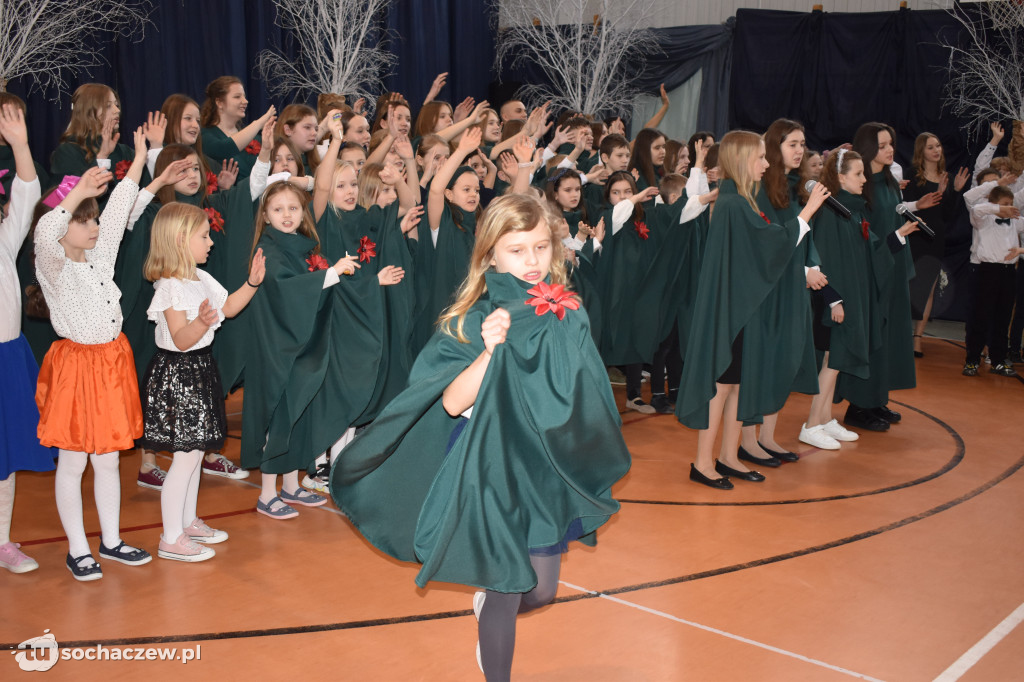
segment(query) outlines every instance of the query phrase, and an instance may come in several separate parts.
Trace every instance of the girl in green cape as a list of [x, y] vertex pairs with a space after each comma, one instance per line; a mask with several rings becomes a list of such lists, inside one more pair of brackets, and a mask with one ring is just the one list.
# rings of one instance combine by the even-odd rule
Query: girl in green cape
[[[764, 479], [759, 473], [748, 470], [737, 458], [741, 425], [737, 418], [739, 393], [743, 371], [743, 333], [745, 325], [782, 274], [794, 251], [810, 228], [807, 223], [829, 194], [823, 186], [816, 187], [795, 222], [773, 225], [757, 206], [755, 198], [760, 180], [768, 166], [762, 137], [748, 131], [733, 131], [724, 136], [717, 152], [722, 179], [709, 230], [687, 345], [676, 415], [681, 423], [699, 431], [696, 459], [691, 465], [690, 480], [719, 489], [732, 489], [729, 475], [755, 481]], [[718, 463], [713, 460], [712, 452], [719, 428], [724, 428]]]
[[205, 153], [218, 164], [230, 159], [238, 163], [239, 179], [247, 178], [251, 172], [261, 145], [255, 139], [270, 118], [276, 114], [276, 108], [271, 106], [264, 115], [243, 127], [242, 123], [248, 104], [241, 81], [234, 76], [221, 76], [206, 86], [206, 98], [201, 109], [202, 143]]
[[558, 219], [539, 198], [509, 194], [494, 201], [482, 219], [467, 279], [413, 368], [409, 385], [349, 447], [332, 473], [331, 494], [358, 529], [379, 549], [401, 560], [422, 563], [417, 585], [439, 580], [480, 587], [473, 604], [479, 621], [479, 661], [488, 681], [510, 679], [517, 615], [543, 606], [555, 596], [562, 555], [572, 539], [594, 544], [594, 533], [619, 508], [610, 491], [631, 464], [607, 378], [577, 298], [567, 289], [564, 263], [556, 257], [553, 227]]
[[306, 175], [313, 175], [322, 160], [317, 148], [317, 142], [318, 124], [315, 110], [304, 104], [290, 104], [282, 110], [274, 129], [275, 138], [286, 138], [300, 155], [300, 162]]
[[831, 408], [838, 378], [843, 373], [862, 379], [869, 379], [871, 351], [881, 346], [884, 321], [880, 283], [887, 281], [893, 266], [893, 255], [904, 248], [895, 234], [905, 237], [916, 228], [913, 223], [907, 223], [883, 242], [873, 233], [866, 218], [866, 203], [862, 195], [865, 183], [864, 164], [860, 154], [840, 148], [828, 160], [820, 180], [852, 214], [848, 219], [829, 209], [815, 217], [813, 235], [822, 263], [830, 278], [829, 289], [835, 294], [829, 298], [823, 290], [815, 304], [815, 345], [824, 355], [818, 377], [819, 393], [812, 400], [809, 416], [800, 433], [799, 440], [822, 449], [839, 449], [841, 441], [856, 441], [859, 435], [845, 429], [832, 417]]
[[195, 149], [207, 181], [207, 186], [210, 193], [231, 188], [237, 180], [238, 172], [238, 164], [230, 158], [217, 164], [203, 152], [200, 122], [201, 118], [199, 105], [191, 97], [178, 93], [169, 96], [164, 102], [158, 115], [151, 115], [149, 125], [163, 131], [162, 140], [151, 141], [151, 147], [148, 154], [147, 167], [151, 175], [155, 176], [156, 159], [164, 146], [172, 144], [182, 144], [190, 146]]
[[640, 192], [649, 187], [657, 188], [663, 172], [663, 165], [665, 157], [665, 147], [667, 139], [659, 130], [652, 128], [644, 128], [637, 135], [634, 141], [628, 169], [638, 171], [637, 185]]

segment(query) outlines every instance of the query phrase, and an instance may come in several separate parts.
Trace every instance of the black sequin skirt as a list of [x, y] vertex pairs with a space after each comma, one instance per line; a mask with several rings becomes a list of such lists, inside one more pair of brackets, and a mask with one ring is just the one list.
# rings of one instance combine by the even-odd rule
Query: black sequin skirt
[[201, 450], [218, 450], [223, 446], [227, 432], [224, 395], [216, 364], [211, 354], [211, 346], [187, 352], [174, 352], [158, 349], [147, 369], [144, 380], [145, 389], [142, 399], [144, 418], [144, 432], [140, 443], [146, 449], [171, 452]]

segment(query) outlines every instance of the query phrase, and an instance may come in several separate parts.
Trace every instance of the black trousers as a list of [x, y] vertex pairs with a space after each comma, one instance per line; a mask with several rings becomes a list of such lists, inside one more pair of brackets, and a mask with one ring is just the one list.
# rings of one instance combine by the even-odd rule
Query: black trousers
[[987, 342], [992, 365], [1004, 364], [1007, 352], [1007, 332], [1014, 303], [1015, 293], [1015, 269], [1012, 264], [980, 263], [975, 270], [975, 281], [973, 301], [966, 338], [966, 362], [979, 364], [981, 351]]
[[1019, 352], [1022, 346], [1022, 336], [1024, 336], [1024, 262], [1018, 262], [1016, 272], [1016, 287], [1014, 311], [1010, 328], [1009, 347], [1010, 351]]
[[652, 363], [651, 378], [652, 394], [664, 394], [667, 380], [667, 391], [671, 393], [678, 390], [681, 378], [682, 360], [679, 347], [678, 330], [677, 324], [673, 323], [672, 330], [667, 338], [663, 340], [656, 352]]

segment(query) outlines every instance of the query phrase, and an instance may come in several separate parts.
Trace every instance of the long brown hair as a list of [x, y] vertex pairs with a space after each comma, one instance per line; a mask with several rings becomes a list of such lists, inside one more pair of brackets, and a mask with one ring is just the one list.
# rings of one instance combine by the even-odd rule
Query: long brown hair
[[283, 192], [292, 192], [300, 202], [303, 207], [303, 217], [296, 232], [317, 242], [313, 250], [314, 254], [320, 254], [320, 240], [315, 226], [315, 222], [309, 210], [310, 197], [307, 193], [288, 182], [275, 182], [266, 189], [261, 197], [255, 220], [254, 239], [250, 259], [250, 263], [259, 241], [270, 223], [266, 216], [266, 206], [270, 199]]
[[[941, 141], [938, 136], [928, 132], [922, 132], [915, 140], [913, 155], [912, 160], [912, 165], [915, 170], [917, 186], [924, 186], [927, 180], [925, 176], [924, 159], [924, 151], [929, 139], [933, 138], [937, 140], [941, 146]], [[941, 176], [945, 172], [946, 164], [944, 150], [941, 151], [936, 170], [937, 174]]]
[[[865, 166], [865, 174], [868, 178], [863, 194], [869, 209], [872, 205], [873, 193], [873, 185], [871, 181], [872, 172], [870, 164], [874, 161], [879, 152], [878, 134], [884, 131], [889, 133], [894, 147], [896, 143], [895, 129], [885, 123], [869, 122], [861, 125], [856, 132], [852, 141], [852, 149], [861, 155]], [[884, 166], [882, 172], [884, 181], [893, 189], [898, 191], [899, 185], [892, 173], [891, 166]]]
[[[556, 226], [561, 220], [546, 202], [534, 196], [521, 194], [509, 194], [496, 199], [488, 206], [477, 229], [474, 249], [470, 261], [468, 274], [458, 291], [454, 303], [444, 311], [438, 321], [438, 328], [445, 333], [455, 337], [462, 343], [468, 343], [464, 328], [466, 314], [487, 290], [484, 274], [490, 270], [495, 246], [500, 238], [510, 232], [529, 232], [542, 223], [550, 229], [552, 242], [556, 241], [554, 235]], [[551, 257], [550, 274], [552, 284], [568, 285], [568, 279], [563, 258]]]
[[446, 108], [453, 114], [453, 109], [449, 103], [444, 101], [434, 100], [423, 105], [416, 119], [413, 129], [413, 135], [421, 137], [427, 134], [434, 133], [437, 122], [443, 109]]
[[766, 152], [766, 159], [769, 165], [764, 174], [763, 181], [766, 193], [770, 202], [776, 209], [787, 208], [790, 204], [790, 191], [781, 151], [782, 144], [789, 135], [795, 131], [804, 131], [804, 127], [799, 122], [782, 118], [773, 122], [764, 134], [764, 140]]
[[[203, 203], [208, 193], [206, 178], [205, 167], [197, 151], [188, 145], [177, 143], [165, 146], [158, 156], [155, 163], [154, 174], [157, 178], [173, 162], [186, 159], [194, 155], [199, 159], [200, 188], [197, 192], [199, 203]], [[157, 199], [164, 205], [174, 202], [176, 198], [174, 184], [163, 186], [157, 193]]]
[[[166, 145], [183, 143], [181, 139], [181, 122], [185, 109], [189, 106], [195, 106], [198, 111], [200, 108], [197, 102], [185, 94], [176, 93], [167, 97], [161, 108], [161, 112], [165, 115], [167, 122], [163, 143]], [[198, 156], [203, 175], [211, 170], [207, 165], [204, 153], [202, 149], [202, 135], [199, 134], [193, 146]]]
[[209, 83], [205, 91], [206, 98], [202, 106], [201, 113], [201, 127], [213, 127], [218, 125], [220, 121], [220, 117], [217, 107], [217, 101], [226, 97], [231, 86], [235, 84], [242, 84], [239, 78], [232, 76], [221, 76]]
[[651, 152], [652, 145], [660, 138], [668, 139], [661, 131], [651, 128], [644, 128], [637, 135], [635, 139], [628, 169], [631, 170], [636, 169], [647, 182], [649, 186], [657, 186], [659, 177], [652, 161]]
[[[276, 123], [274, 131], [275, 137], [289, 139], [284, 130], [285, 125], [293, 128], [303, 120], [311, 116], [317, 121], [317, 112], [307, 105], [294, 103], [288, 105], [282, 110]], [[315, 172], [321, 161], [321, 159], [315, 145], [311, 151], [296, 156], [297, 162], [301, 162], [304, 156], [310, 168], [311, 172]]]
[[107, 101], [111, 95], [119, 102], [116, 93], [107, 85], [96, 83], [87, 83], [78, 87], [72, 96], [71, 103], [71, 117], [67, 128], [60, 138], [60, 143], [69, 142], [75, 144], [85, 151], [86, 159], [91, 161], [99, 150], [100, 139], [102, 134], [103, 119], [107, 106]]
[[827, 161], [823, 166], [820, 182], [828, 189], [831, 194], [836, 195], [841, 189], [838, 175], [847, 173], [851, 168], [852, 162], [858, 160], [863, 161], [861, 155], [854, 151], [850, 150], [842, 153], [841, 163], [838, 151], [830, 155]]

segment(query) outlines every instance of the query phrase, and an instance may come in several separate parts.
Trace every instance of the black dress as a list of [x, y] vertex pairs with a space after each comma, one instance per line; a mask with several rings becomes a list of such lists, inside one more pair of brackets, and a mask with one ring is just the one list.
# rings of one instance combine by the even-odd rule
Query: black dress
[[[940, 271], [945, 253], [946, 236], [949, 228], [954, 222], [961, 195], [953, 187], [953, 181], [951, 177], [940, 204], [914, 212], [935, 231], [934, 239], [921, 231], [916, 231], [907, 237], [915, 269], [915, 277], [909, 281], [912, 319], [916, 321], [923, 319], [923, 312]], [[925, 179], [924, 184], [918, 184], [919, 176], [915, 174], [903, 191], [903, 201], [917, 201], [926, 194], [938, 191], [938, 184]]]

